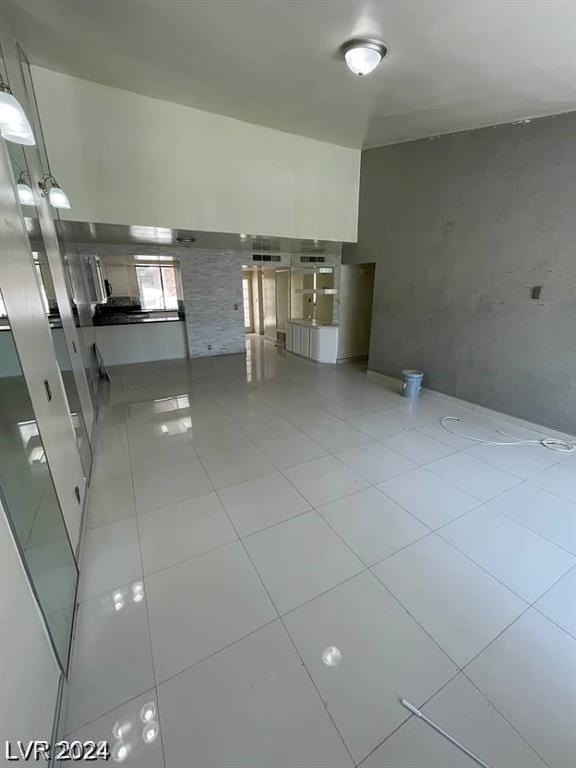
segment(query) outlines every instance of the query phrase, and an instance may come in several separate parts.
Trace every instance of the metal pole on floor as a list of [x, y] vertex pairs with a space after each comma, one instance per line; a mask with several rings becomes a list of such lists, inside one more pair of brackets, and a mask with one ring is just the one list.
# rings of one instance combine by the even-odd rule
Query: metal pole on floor
[[490, 768], [490, 766], [478, 757], [448, 733], [426, 716], [417, 708], [405, 699], [401, 698], [401, 704], [417, 717], [421, 719], [446, 739], [463, 752], [478, 764], [484, 768]]

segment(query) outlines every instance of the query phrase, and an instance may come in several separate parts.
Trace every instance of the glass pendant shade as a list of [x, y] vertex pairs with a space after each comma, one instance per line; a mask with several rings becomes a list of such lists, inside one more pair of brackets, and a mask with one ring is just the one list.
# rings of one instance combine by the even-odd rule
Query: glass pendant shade
[[5, 84], [0, 83], [0, 133], [4, 139], [11, 142], [31, 146], [36, 144], [31, 126], [25, 113], [18, 100], [14, 97]]
[[19, 201], [21, 205], [33, 206], [35, 203], [32, 189], [27, 183], [23, 182], [19, 182], [17, 185], [17, 189]]
[[63, 209], [70, 209], [71, 205], [69, 200], [66, 194], [57, 184], [53, 184], [50, 189], [48, 194], [48, 198], [50, 203], [54, 208]]

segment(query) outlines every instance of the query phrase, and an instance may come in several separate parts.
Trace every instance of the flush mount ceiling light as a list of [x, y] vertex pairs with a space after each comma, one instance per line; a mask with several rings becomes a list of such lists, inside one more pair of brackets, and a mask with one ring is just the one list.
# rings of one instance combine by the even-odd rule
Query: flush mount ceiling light
[[360, 76], [369, 74], [376, 68], [387, 52], [387, 48], [381, 41], [366, 38], [364, 39], [354, 39], [349, 41], [342, 46], [341, 52], [349, 69], [355, 74]]
[[0, 133], [5, 140], [15, 143], [31, 146], [36, 144], [32, 129], [27, 117], [22, 107], [16, 98], [12, 94], [10, 87], [5, 83], [0, 76]]
[[35, 203], [32, 189], [30, 185], [30, 177], [27, 171], [22, 171], [19, 176], [17, 184], [17, 190], [19, 201], [21, 205], [31, 206], [35, 205]]
[[48, 199], [52, 207], [59, 209], [70, 209], [70, 202], [66, 194], [59, 185], [52, 175], [48, 174], [43, 179], [40, 185], [44, 195], [48, 194]]

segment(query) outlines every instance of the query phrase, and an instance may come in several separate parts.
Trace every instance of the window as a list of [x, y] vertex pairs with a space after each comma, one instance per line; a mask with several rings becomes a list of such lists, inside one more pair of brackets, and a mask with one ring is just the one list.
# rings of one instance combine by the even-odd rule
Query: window
[[136, 269], [141, 305], [143, 310], [172, 310], [178, 308], [178, 301], [175, 270], [173, 266], [139, 266]]

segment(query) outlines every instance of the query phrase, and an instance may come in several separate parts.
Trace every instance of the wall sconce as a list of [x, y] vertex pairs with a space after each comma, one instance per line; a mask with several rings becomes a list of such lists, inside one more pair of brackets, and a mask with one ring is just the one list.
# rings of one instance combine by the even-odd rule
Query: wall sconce
[[35, 145], [35, 138], [30, 124], [24, 110], [18, 101], [13, 95], [9, 86], [5, 83], [0, 74], [0, 134], [6, 140], [11, 142], [30, 146]]
[[70, 209], [71, 207], [70, 202], [66, 194], [59, 185], [56, 180], [51, 174], [47, 174], [39, 184], [44, 196], [48, 195], [48, 199], [52, 207], [59, 209]]
[[19, 176], [17, 184], [17, 188], [18, 198], [21, 205], [34, 206], [35, 204], [33, 192], [31, 186], [31, 181], [29, 173], [26, 171], [22, 171]]

